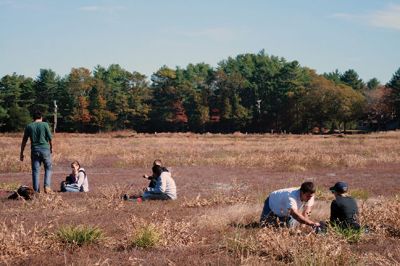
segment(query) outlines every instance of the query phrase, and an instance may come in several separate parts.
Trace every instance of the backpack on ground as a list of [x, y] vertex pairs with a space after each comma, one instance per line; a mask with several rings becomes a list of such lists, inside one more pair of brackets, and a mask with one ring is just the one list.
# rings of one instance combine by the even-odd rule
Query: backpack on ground
[[20, 199], [22, 198], [26, 200], [32, 200], [34, 197], [35, 192], [32, 187], [26, 186], [20, 186], [17, 191], [16, 191], [7, 198], [10, 199]]

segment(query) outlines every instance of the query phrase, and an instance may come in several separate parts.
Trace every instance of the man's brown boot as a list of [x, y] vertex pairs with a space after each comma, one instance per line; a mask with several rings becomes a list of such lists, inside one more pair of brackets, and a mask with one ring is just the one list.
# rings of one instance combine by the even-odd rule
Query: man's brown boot
[[44, 192], [47, 194], [52, 194], [53, 192], [51, 188], [49, 187], [44, 187]]

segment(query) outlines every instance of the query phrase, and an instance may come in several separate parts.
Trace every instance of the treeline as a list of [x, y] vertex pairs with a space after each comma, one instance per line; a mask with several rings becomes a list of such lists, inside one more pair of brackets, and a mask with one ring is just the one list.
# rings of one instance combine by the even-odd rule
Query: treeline
[[30, 113], [37, 107], [44, 112], [46, 120], [53, 126], [54, 100], [57, 104], [57, 132], [95, 132], [130, 129], [140, 132], [186, 131], [199, 132], [232, 132], [236, 131], [257, 132], [280, 132], [303, 133], [315, 128], [334, 130], [361, 128], [368, 130], [383, 130], [397, 128], [400, 115], [400, 68], [395, 73], [389, 83], [383, 85], [375, 78], [365, 82], [351, 69], [341, 73], [337, 71], [320, 75], [313, 70], [302, 66], [296, 61], [288, 61], [283, 58], [267, 55], [262, 51], [257, 54], [243, 54], [221, 61], [215, 69], [203, 63], [173, 69], [163, 66], [151, 76], [151, 82], [142, 73], [130, 72], [117, 65], [111, 65], [107, 68], [98, 65], [93, 71], [83, 68], [73, 68], [67, 76], [61, 77], [49, 69], [41, 69], [38, 77], [33, 79], [16, 73], [2, 77], [0, 83], [0, 131], [21, 131], [31, 119]]

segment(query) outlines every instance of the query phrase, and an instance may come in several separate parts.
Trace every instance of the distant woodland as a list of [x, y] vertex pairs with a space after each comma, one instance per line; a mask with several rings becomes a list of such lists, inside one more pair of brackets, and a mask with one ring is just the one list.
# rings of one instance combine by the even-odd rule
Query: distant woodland
[[339, 69], [331, 73], [317, 74], [315, 70], [302, 66], [296, 61], [288, 61], [284, 58], [268, 55], [263, 50], [257, 54], [243, 54], [221, 61], [215, 68], [205, 63], [190, 64], [185, 68], [163, 66], [151, 75], [150, 79], [141, 73], [127, 71], [117, 64], [106, 67], [98, 66], [91, 70], [84, 68], [72, 68], [69, 74], [63, 77], [57, 75], [52, 69], [40, 69], [39, 74], [35, 79], [14, 73], [2, 77], [0, 81], [0, 132], [22, 131], [26, 124], [32, 121], [31, 114], [34, 109], [42, 110], [45, 120], [54, 128], [54, 114], [57, 109], [56, 132], [81, 132], [92, 133], [119, 130], [133, 130], [139, 132], [217, 132], [226, 133], [238, 131], [259, 133], [268, 132], [307, 133], [316, 130], [320, 132], [343, 132], [354, 129], [366, 131], [375, 131], [399, 128], [400, 114], [400, 67], [387, 84], [382, 84], [375, 78], [364, 82], [353, 68], [340, 73]]

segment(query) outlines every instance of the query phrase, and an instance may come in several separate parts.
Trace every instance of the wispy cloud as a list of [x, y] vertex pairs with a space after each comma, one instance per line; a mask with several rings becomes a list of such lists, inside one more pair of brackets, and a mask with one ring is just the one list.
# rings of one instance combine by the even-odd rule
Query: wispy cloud
[[123, 6], [106, 6], [95, 5], [91, 6], [83, 6], [79, 7], [80, 12], [81, 11], [88, 12], [114, 12], [125, 9]]
[[371, 25], [379, 27], [392, 28], [398, 30], [400, 30], [400, 5], [392, 5], [387, 8], [376, 12], [371, 16], [370, 21]]
[[367, 24], [371, 26], [377, 27], [388, 28], [398, 30], [400, 30], [400, 5], [390, 5], [385, 8], [380, 10], [376, 10], [371, 12], [362, 14], [340, 13], [333, 14], [332, 17], [340, 19], [359, 22]]

